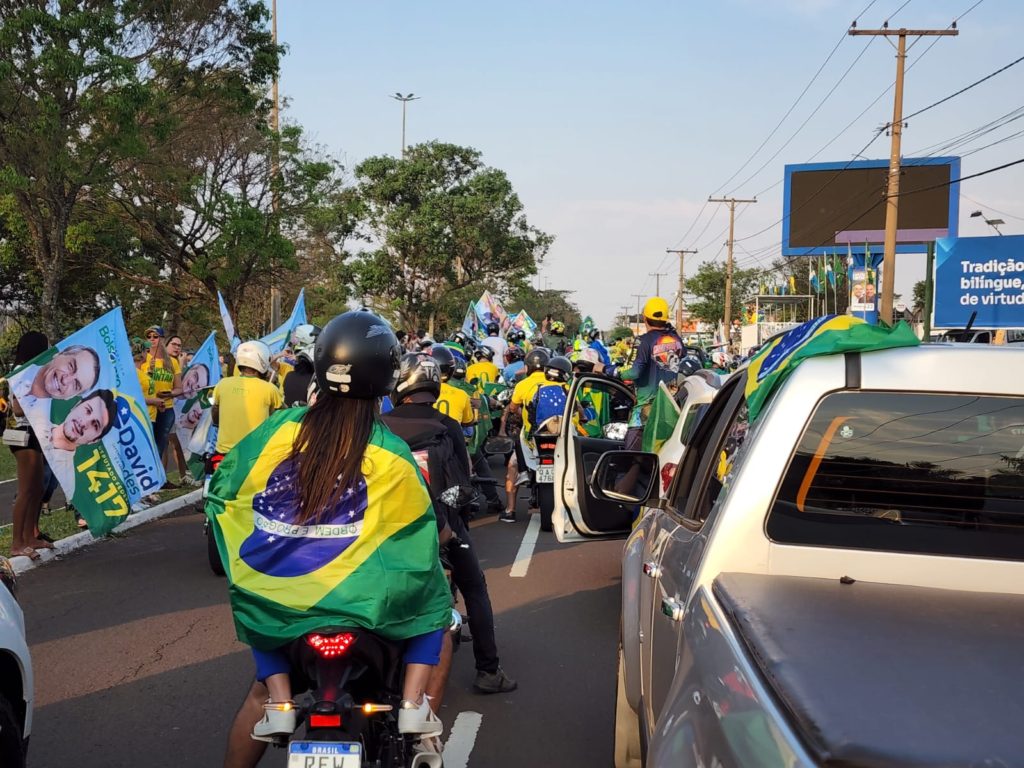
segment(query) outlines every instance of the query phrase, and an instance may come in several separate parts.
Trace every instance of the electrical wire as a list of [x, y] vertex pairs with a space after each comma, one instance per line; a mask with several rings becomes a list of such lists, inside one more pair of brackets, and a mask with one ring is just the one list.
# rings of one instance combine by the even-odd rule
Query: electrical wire
[[959, 196], [977, 205], [986, 208], [991, 211], [1016, 220], [1024, 221], [1024, 217], [1013, 214], [1009, 214], [1008, 212], [997, 209], [987, 204], [976, 199], [972, 198], [961, 192]]
[[908, 121], [912, 118], [924, 113], [966, 92], [1008, 70], [1014, 66], [1024, 61], [1024, 55], [980, 79], [937, 101], [904, 117], [904, 121]]

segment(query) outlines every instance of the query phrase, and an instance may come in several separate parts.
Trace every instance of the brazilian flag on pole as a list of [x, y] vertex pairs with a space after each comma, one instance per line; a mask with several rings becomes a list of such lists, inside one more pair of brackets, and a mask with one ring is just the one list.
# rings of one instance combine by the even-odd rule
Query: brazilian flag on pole
[[866, 352], [901, 347], [918, 346], [920, 342], [909, 325], [902, 321], [893, 327], [869, 324], [862, 319], [847, 315], [827, 315], [815, 319], [794, 328], [763, 347], [751, 360], [748, 367], [745, 393], [750, 421], [756, 419], [772, 391], [804, 360], [811, 357], [852, 352]]
[[297, 466], [289, 456], [306, 408], [290, 408], [277, 413], [237, 445], [225, 458], [211, 481], [206, 511], [229, 581], [230, 601], [239, 640], [259, 649], [273, 649], [310, 632], [335, 625], [368, 628], [388, 639], [404, 639], [446, 627], [450, 620], [450, 595], [438, 556], [437, 527], [428, 492], [407, 445], [378, 422], [365, 453], [363, 482], [346, 490], [333, 508], [316, 524], [298, 524]]
[[671, 436], [680, 416], [680, 410], [664, 382], [661, 382], [653, 402], [645, 424], [642, 436], [642, 451], [657, 453], [667, 439]]

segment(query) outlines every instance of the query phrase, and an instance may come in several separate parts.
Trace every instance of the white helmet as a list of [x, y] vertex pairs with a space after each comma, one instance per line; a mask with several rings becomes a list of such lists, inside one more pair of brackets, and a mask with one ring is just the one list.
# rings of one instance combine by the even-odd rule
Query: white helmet
[[296, 326], [291, 337], [291, 346], [292, 350], [296, 355], [306, 351], [312, 352], [317, 337], [321, 328], [309, 323]]
[[236, 350], [236, 364], [256, 370], [262, 375], [266, 374], [270, 367], [270, 351], [267, 345], [261, 341], [255, 340], [241, 343]]

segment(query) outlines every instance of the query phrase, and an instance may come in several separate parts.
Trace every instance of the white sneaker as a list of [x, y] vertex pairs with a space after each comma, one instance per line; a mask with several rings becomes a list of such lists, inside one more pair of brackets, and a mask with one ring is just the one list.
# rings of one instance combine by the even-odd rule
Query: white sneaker
[[297, 717], [294, 702], [268, 702], [264, 704], [264, 716], [254, 727], [251, 735], [252, 739], [270, 742], [278, 738], [289, 736], [295, 732]]
[[426, 737], [440, 736], [443, 730], [442, 723], [429, 705], [430, 697], [424, 695], [422, 703], [418, 705], [413, 702], [406, 700], [402, 701], [398, 719], [398, 728], [400, 733], [407, 734], [416, 734]]
[[527, 471], [523, 471], [518, 474], [515, 485], [518, 487], [523, 485], [529, 483], [530, 477], [529, 473]]

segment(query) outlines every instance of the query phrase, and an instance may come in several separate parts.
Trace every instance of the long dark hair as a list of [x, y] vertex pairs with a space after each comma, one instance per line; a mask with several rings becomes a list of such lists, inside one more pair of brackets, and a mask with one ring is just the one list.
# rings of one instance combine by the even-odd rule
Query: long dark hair
[[48, 339], [45, 334], [37, 331], [28, 331], [21, 336], [16, 347], [14, 365], [20, 365], [25, 363], [46, 351], [49, 347]]
[[355, 487], [363, 475], [364, 453], [377, 419], [378, 407], [376, 400], [321, 396], [303, 418], [297, 438], [293, 446], [291, 457], [298, 467], [298, 483], [300, 510], [296, 520], [298, 524], [316, 523], [340, 498], [346, 489]]

